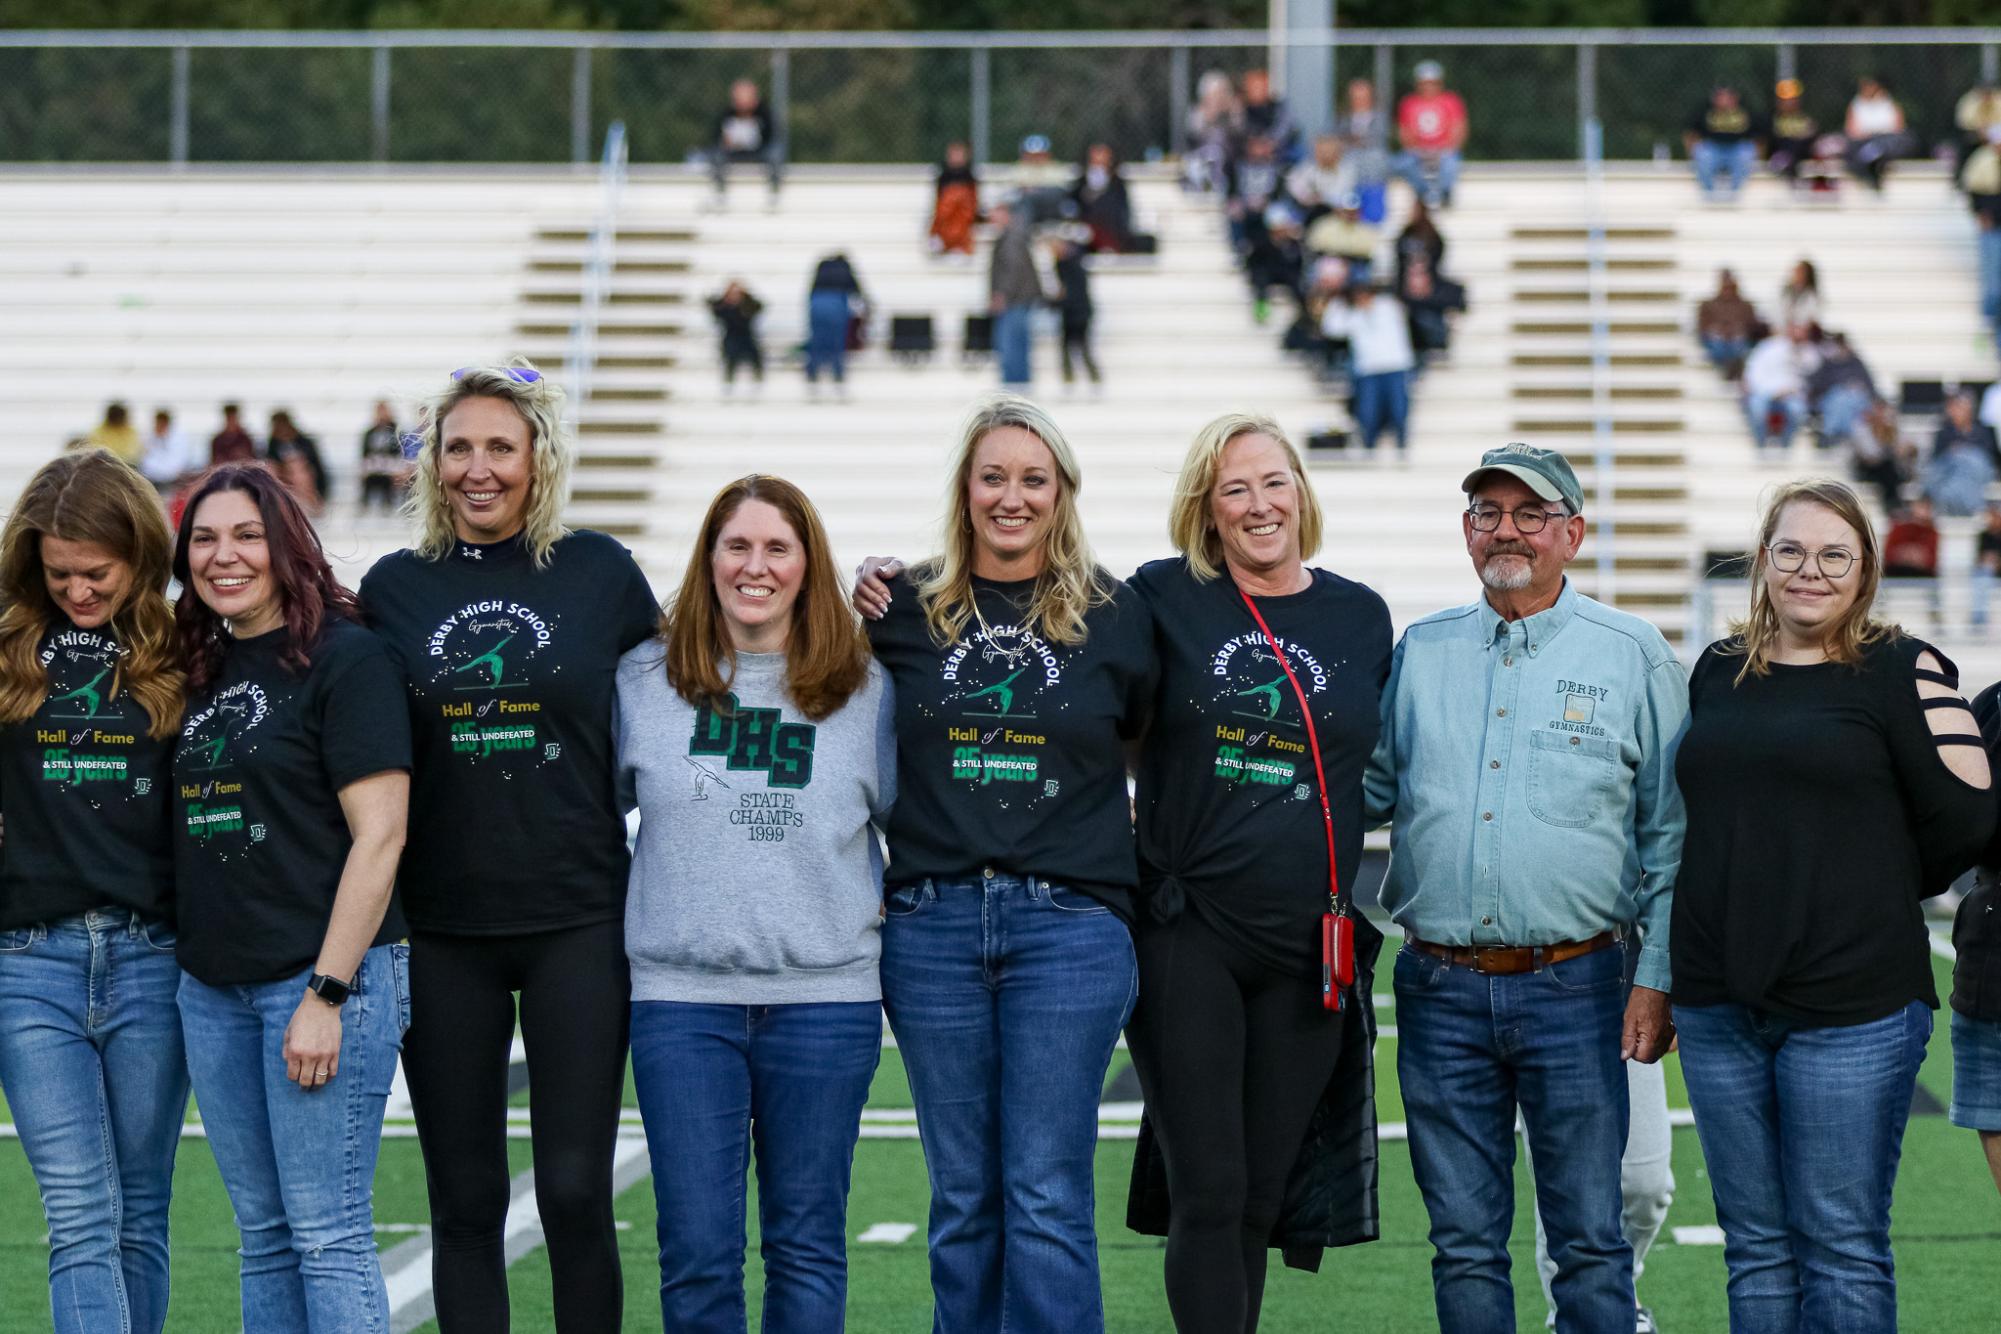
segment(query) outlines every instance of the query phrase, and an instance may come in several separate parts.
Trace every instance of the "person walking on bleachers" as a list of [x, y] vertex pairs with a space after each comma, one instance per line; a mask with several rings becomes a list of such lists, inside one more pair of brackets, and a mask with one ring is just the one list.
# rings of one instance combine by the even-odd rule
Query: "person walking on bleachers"
[[1946, 416], [1934, 436], [1931, 454], [1925, 465], [1920, 483], [1923, 493], [1947, 517], [1969, 517], [1985, 509], [1987, 488], [1996, 480], [1997, 466], [1995, 432], [1975, 420], [1972, 395], [1962, 390], [1947, 399]]
[[1908, 155], [1915, 148], [1915, 139], [1908, 133], [1903, 111], [1878, 78], [1866, 75], [1858, 81], [1858, 91], [1848, 106], [1845, 122], [1847, 145], [1846, 156], [1852, 173], [1880, 194], [1888, 165], [1893, 159]]
[[112, 402], [106, 407], [102, 421], [87, 434], [84, 441], [86, 447], [105, 448], [122, 462], [135, 467], [140, 463], [144, 453], [144, 443], [131, 423], [127, 406], [121, 402]]
[[1024, 387], [1031, 382], [1031, 319], [1036, 308], [1047, 300], [1033, 252], [1033, 215], [1025, 208], [1005, 203], [992, 209], [991, 222], [999, 232], [993, 244], [990, 266], [990, 308], [994, 318], [994, 343], [1003, 385]]
[[975, 250], [974, 229], [979, 219], [979, 187], [968, 144], [962, 140], [947, 144], [935, 178], [934, 207], [928, 235], [931, 252], [971, 257]]
[[1398, 135], [1402, 150], [1396, 158], [1396, 169], [1420, 198], [1433, 208], [1450, 207], [1469, 130], [1468, 112], [1460, 95], [1444, 88], [1442, 66], [1435, 60], [1423, 60], [1415, 68], [1415, 91], [1402, 97], [1398, 107]]
[[719, 115], [711, 134], [708, 154], [714, 191], [714, 206], [720, 208], [724, 204], [730, 165], [738, 163], [762, 163], [766, 169], [770, 206], [775, 208], [781, 186], [784, 157], [781, 133], [754, 80], [738, 79], [730, 87], [728, 105]]
[[764, 358], [754, 325], [764, 306], [739, 281], [731, 280], [721, 294], [709, 300], [708, 306], [720, 332], [720, 357], [722, 364], [723, 392], [726, 397], [732, 393], [739, 368], [748, 368], [755, 387], [761, 388], [764, 378]]
[[1373, 452], [1384, 429], [1391, 430], [1400, 457], [1408, 453], [1409, 380], [1415, 364], [1406, 310], [1397, 299], [1365, 282], [1353, 288], [1351, 303], [1331, 302], [1322, 318], [1322, 333], [1330, 338], [1346, 338], [1350, 349], [1354, 414], [1364, 449]]
[[1386, 189], [1391, 173], [1391, 161], [1387, 145], [1388, 129], [1385, 116], [1376, 103], [1374, 84], [1358, 77], [1347, 84], [1347, 109], [1337, 117], [1335, 128], [1342, 147], [1342, 160], [1353, 172], [1363, 218], [1372, 224], [1381, 225], [1387, 214]]
[[172, 413], [168, 409], [162, 408], [155, 411], [153, 432], [144, 442], [138, 470], [164, 496], [172, 493], [182, 477], [191, 471], [192, 461], [184, 434], [173, 423]]
[[1728, 379], [1735, 379], [1740, 375], [1758, 323], [1756, 312], [1749, 301], [1743, 297], [1733, 271], [1725, 268], [1719, 272], [1718, 289], [1698, 306], [1696, 322], [1699, 340], [1710, 363]]
[[239, 406], [234, 403], [224, 403], [221, 408], [223, 419], [222, 429], [210, 441], [209, 462], [211, 466], [229, 463], [253, 461], [259, 457], [256, 441], [242, 426]]
[[[1720, 85], [1713, 89], [1706, 105], [1695, 115], [1684, 135], [1685, 146], [1703, 196], [1708, 200], [1735, 199], [1750, 175], [1758, 159], [1758, 128], [1735, 87]], [[1725, 180], [1725, 190], [1718, 191], [1719, 171]]]
[[1090, 229], [1089, 249], [1095, 253], [1123, 253], [1130, 247], [1133, 229], [1131, 204], [1128, 189], [1113, 149], [1105, 143], [1095, 143], [1090, 146], [1077, 178], [1070, 187], [1070, 200], [1074, 208], [1076, 220]]
[[1807, 412], [1806, 379], [1819, 365], [1820, 355], [1811, 342], [1807, 325], [1794, 324], [1785, 332], [1774, 332], [1756, 345], [1745, 360], [1742, 377], [1743, 403], [1753, 440], [1760, 449], [1774, 445], [1781, 449], [1788, 446]]
[[1094, 315], [1086, 247], [1077, 237], [1064, 237], [1054, 241], [1054, 274], [1058, 285], [1057, 302], [1062, 328], [1061, 351], [1062, 378], [1066, 386], [1074, 382], [1073, 357], [1080, 361], [1093, 387], [1101, 384], [1101, 375], [1090, 346], [1090, 328]]
[[846, 398], [845, 371], [850, 321], [866, 300], [856, 273], [845, 253], [837, 252], [819, 261], [813, 277], [808, 298], [808, 336], [805, 369], [809, 395], [817, 398], [820, 372], [825, 369], [831, 376], [838, 397]]

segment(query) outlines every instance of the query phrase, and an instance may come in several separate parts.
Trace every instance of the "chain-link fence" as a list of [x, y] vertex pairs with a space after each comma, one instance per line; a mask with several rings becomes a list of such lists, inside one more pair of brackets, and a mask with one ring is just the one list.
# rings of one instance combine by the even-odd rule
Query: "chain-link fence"
[[[928, 162], [952, 139], [971, 140], [980, 160], [1010, 159], [1022, 136], [1045, 133], [1061, 158], [1102, 140], [1131, 160], [1179, 152], [1186, 111], [1205, 72], [1242, 73], [1275, 63], [1265, 33], [902, 34], [50, 33], [0, 33], [0, 162], [73, 163], [533, 163], [590, 161], [612, 120], [627, 124], [634, 163], [678, 163], [710, 141], [731, 81], [750, 77], [768, 92], [795, 163]], [[2001, 29], [1415, 31], [1349, 30], [1307, 39], [1331, 51], [1330, 84], [1337, 96], [1351, 79], [1369, 80], [1386, 108], [1410, 88], [1416, 62], [1436, 58], [1470, 109], [1470, 159], [1563, 161], [1578, 157], [1586, 119], [1600, 119], [1608, 159], [1680, 155], [1682, 134], [1715, 84], [1736, 86], [1755, 113], [1769, 111], [1778, 78], [1801, 78], [1808, 113], [1837, 129], [1860, 76], [1877, 76], [1899, 100], [1924, 152], [1954, 140], [1953, 106], [1966, 89], [1996, 78]], [[1307, 126], [1324, 122], [1327, 107], [1294, 105]]]

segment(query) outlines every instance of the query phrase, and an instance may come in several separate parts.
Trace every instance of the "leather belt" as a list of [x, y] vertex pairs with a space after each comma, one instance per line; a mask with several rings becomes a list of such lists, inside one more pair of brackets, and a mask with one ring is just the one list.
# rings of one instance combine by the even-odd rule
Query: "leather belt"
[[1617, 945], [1621, 939], [1616, 931], [1608, 930], [1586, 940], [1537, 946], [1496, 947], [1476, 946], [1452, 946], [1432, 943], [1412, 936], [1405, 938], [1410, 946], [1455, 965], [1466, 967], [1483, 974], [1512, 975], [1535, 971], [1546, 965], [1555, 964]]

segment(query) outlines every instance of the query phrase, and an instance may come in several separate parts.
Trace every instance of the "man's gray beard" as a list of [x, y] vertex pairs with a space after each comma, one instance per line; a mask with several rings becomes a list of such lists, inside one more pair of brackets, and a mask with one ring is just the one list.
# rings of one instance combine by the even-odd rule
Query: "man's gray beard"
[[[1499, 592], [1512, 592], [1524, 590], [1532, 583], [1534, 571], [1532, 559], [1517, 553], [1502, 553], [1488, 558], [1480, 570], [1480, 579], [1484, 586], [1491, 590]], [[1510, 559], [1520, 561], [1519, 566], [1503, 567], [1500, 562]]]

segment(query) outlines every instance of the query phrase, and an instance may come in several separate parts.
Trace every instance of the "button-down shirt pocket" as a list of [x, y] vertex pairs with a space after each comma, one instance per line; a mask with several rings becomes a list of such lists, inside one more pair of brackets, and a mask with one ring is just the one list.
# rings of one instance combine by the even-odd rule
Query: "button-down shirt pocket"
[[1527, 780], [1527, 795], [1530, 812], [1544, 823], [1561, 828], [1583, 828], [1593, 823], [1599, 816], [1613, 788], [1619, 751], [1614, 739], [1543, 730], [1529, 733], [1530, 747]]

